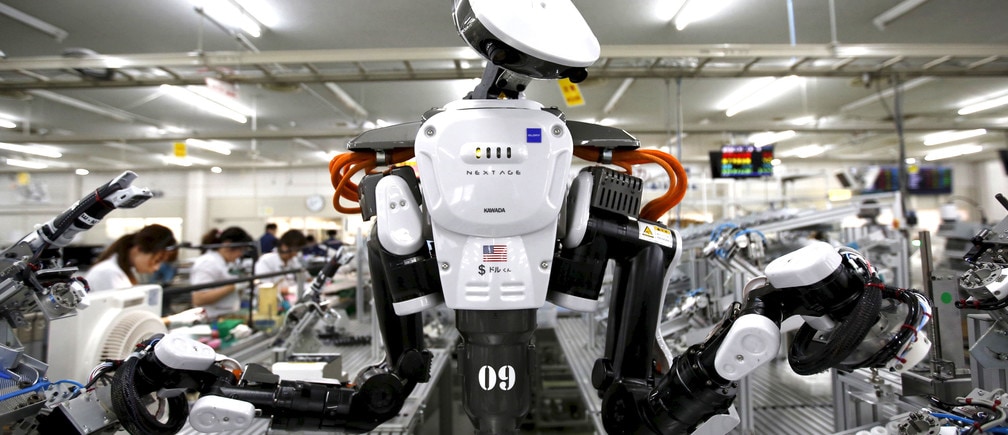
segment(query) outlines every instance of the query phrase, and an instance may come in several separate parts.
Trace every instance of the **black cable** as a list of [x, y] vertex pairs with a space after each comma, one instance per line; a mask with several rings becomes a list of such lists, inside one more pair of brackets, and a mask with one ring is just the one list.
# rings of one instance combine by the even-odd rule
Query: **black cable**
[[860, 362], [849, 364], [842, 364], [836, 368], [843, 370], [851, 370], [863, 367], [871, 367], [875, 368], [884, 367], [887, 362], [897, 355], [899, 351], [917, 332], [916, 327], [921, 321], [923, 315], [916, 292], [912, 290], [886, 286], [876, 281], [867, 283], [866, 287], [874, 287], [881, 290], [883, 298], [899, 300], [907, 305], [908, 312], [905, 318], [903, 327], [896, 333], [896, 337], [888, 342], [873, 354]]
[[1008, 298], [1000, 300], [996, 300], [992, 302], [988, 301], [981, 301], [975, 300], [971, 301], [963, 299], [964, 300], [955, 301], [955, 307], [962, 309], [975, 309], [989, 311], [1002, 309], [1008, 307]]
[[927, 398], [931, 404], [931, 405], [944, 411], [966, 416], [962, 413], [955, 410], [958, 405], [953, 403], [945, 402], [936, 396], [932, 395], [928, 395]]
[[810, 375], [834, 367], [842, 367], [843, 360], [853, 352], [868, 334], [878, 318], [882, 298], [880, 288], [866, 285], [854, 308], [833, 330], [829, 342], [819, 343], [814, 340], [819, 332], [806, 323], [799, 328], [789, 349], [788, 360], [792, 369], [799, 375]]
[[[142, 357], [132, 356], [123, 362], [116, 371], [111, 389], [111, 396], [114, 412], [125, 430], [134, 435], [141, 434], [174, 434], [182, 429], [188, 417], [188, 402], [183, 394], [167, 398], [168, 412], [168, 418], [163, 424], [155, 416], [150, 414], [141, 399], [143, 397], [138, 390], [138, 379], [136, 375], [140, 368], [140, 364], [144, 362]], [[147, 347], [149, 352], [153, 351], [151, 344], [160, 339], [161, 335], [157, 335], [143, 342], [141, 346]]]

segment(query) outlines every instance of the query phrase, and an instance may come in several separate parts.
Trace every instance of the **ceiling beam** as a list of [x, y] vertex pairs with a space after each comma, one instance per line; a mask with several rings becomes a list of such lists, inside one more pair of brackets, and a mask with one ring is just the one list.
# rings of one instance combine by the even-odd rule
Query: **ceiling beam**
[[[291, 65], [291, 71], [266, 73], [253, 70], [217, 74], [219, 79], [245, 84], [422, 80], [444, 80], [479, 76], [482, 71], [479, 67], [460, 68], [457, 61], [480, 59], [473, 51], [464, 47], [434, 48], [356, 49], [338, 50], [296, 50], [257, 52], [222, 51], [198, 53], [156, 53], [96, 56], [85, 58], [69, 58], [54, 56], [11, 58], [0, 62], [0, 72], [31, 73], [35, 80], [0, 80], [0, 90], [157, 86], [161, 84], [185, 85], [203, 83], [206, 69], [218, 71], [241, 65]], [[908, 76], [1002, 76], [1008, 74], [1008, 46], [977, 44], [808, 44], [800, 45], [766, 44], [720, 44], [716, 45], [659, 45], [603, 46], [599, 68], [592, 68], [593, 76], [603, 78], [747, 77], [798, 74], [807, 76], [848, 77], [883, 69]], [[135, 75], [134, 80], [116, 80], [101, 81], [52, 77], [47, 81], [37, 80], [48, 72], [88, 68], [152, 68], [173, 72], [171, 77]], [[679, 66], [673, 62], [644, 67], [612, 67], [612, 59], [664, 59], [686, 58], [694, 60]], [[807, 62], [801, 65], [783, 66], [773, 60], [793, 58], [842, 61], [843, 67], [825, 62]], [[716, 59], [721, 63], [735, 61], [738, 65], [722, 68], [695, 68], [688, 65], [704, 64]], [[416, 68], [419, 61], [451, 61], [451, 67]], [[395, 68], [370, 66], [371, 62], [401, 65]], [[752, 58], [766, 59], [766, 65], [752, 64]], [[941, 69], [936, 67], [935, 59], [942, 59]], [[302, 69], [306, 63], [314, 65], [315, 69]], [[949, 61], [958, 58], [965, 66]]]
[[[348, 139], [363, 133], [362, 129], [340, 128], [340, 129], [281, 131], [262, 130], [254, 131], [248, 130], [220, 132], [195, 132], [191, 134], [169, 134], [155, 137], [143, 136], [134, 137], [85, 135], [65, 136], [8, 134], [0, 133], [0, 142], [14, 143], [76, 144], [95, 144], [111, 142], [122, 143], [146, 143], [183, 141], [190, 138], [208, 140], [265, 140], [326, 139]], [[751, 132], [771, 130], [793, 130], [800, 133], [819, 133], [824, 134], [874, 132], [892, 133], [895, 127], [889, 122], [848, 122], [821, 126], [792, 126], [770, 125], [765, 123], [699, 124], [688, 124], [683, 127], [683, 132], [690, 134], [718, 134], [728, 132]], [[984, 128], [990, 131], [999, 131], [1008, 132], [1008, 125], [979, 122], [966, 123], [949, 121], [937, 122], [904, 125], [904, 130], [914, 132]], [[627, 131], [635, 135], [667, 135], [667, 130], [641, 129], [628, 128]]]

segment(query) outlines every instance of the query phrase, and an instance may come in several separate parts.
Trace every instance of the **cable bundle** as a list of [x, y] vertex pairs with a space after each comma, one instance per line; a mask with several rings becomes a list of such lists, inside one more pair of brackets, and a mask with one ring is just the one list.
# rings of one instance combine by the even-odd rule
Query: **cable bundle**
[[[612, 164], [620, 167], [630, 173], [633, 165], [652, 163], [657, 164], [665, 170], [669, 177], [670, 183], [669, 189], [662, 195], [647, 203], [641, 210], [640, 217], [657, 222], [663, 215], [681, 202], [687, 190], [687, 178], [685, 170], [679, 161], [672, 156], [659, 150], [644, 149], [642, 150], [616, 150], [612, 152]], [[584, 146], [574, 146], [574, 155], [582, 159], [598, 163], [602, 154], [600, 148]]]
[[837, 368], [851, 370], [862, 367], [870, 367], [874, 368], [885, 367], [887, 362], [894, 358], [905, 364], [905, 357], [909, 350], [908, 343], [916, 342], [918, 337], [931, 317], [930, 303], [924, 295], [917, 291], [910, 289], [897, 288], [885, 285], [877, 281], [866, 283], [865, 288], [871, 287], [879, 289], [882, 293], [883, 298], [896, 300], [901, 302], [907, 306], [907, 312], [904, 323], [894, 337], [873, 354], [864, 360], [853, 364], [844, 364]]
[[[329, 166], [332, 185], [336, 189], [332, 202], [335, 209], [343, 214], [360, 214], [360, 207], [347, 207], [342, 204], [340, 198], [359, 204], [358, 185], [351, 180], [354, 175], [362, 170], [369, 174], [377, 165], [377, 156], [375, 151], [357, 151], [337, 155], [330, 161]], [[404, 162], [414, 157], [414, 150], [410, 148], [398, 148], [387, 152], [388, 164], [395, 164]]]
[[[665, 170], [670, 179], [670, 187], [664, 194], [648, 203], [642, 208], [640, 216], [646, 219], [656, 221], [664, 214], [681, 202], [687, 190], [686, 173], [681, 163], [669, 154], [656, 150], [615, 150], [612, 155], [612, 163], [630, 172], [633, 165], [652, 163], [657, 164]], [[347, 207], [342, 204], [341, 198], [354, 203], [359, 203], [358, 185], [351, 180], [354, 175], [362, 170], [369, 174], [378, 165], [375, 151], [357, 151], [338, 155], [330, 161], [329, 168], [332, 184], [335, 189], [333, 205], [337, 211], [347, 214], [360, 214], [360, 207]], [[390, 165], [404, 162], [414, 157], [414, 150], [410, 148], [397, 148], [388, 152], [387, 158]], [[584, 146], [575, 146], [574, 155], [585, 160], [596, 162], [600, 160], [601, 152], [599, 148]]]
[[[981, 398], [957, 397], [955, 404], [945, 403], [933, 396], [928, 397], [933, 404], [949, 413], [930, 412], [932, 416], [967, 425], [961, 433], [965, 435], [981, 433], [1008, 434], [1008, 427], [1003, 426], [1008, 417], [1000, 400], [989, 400]], [[990, 393], [992, 397], [1002, 396], [1005, 391], [998, 389]], [[969, 415], [962, 410], [970, 407], [974, 408], [974, 415]], [[976, 412], [978, 408], [984, 409], [986, 412]]]

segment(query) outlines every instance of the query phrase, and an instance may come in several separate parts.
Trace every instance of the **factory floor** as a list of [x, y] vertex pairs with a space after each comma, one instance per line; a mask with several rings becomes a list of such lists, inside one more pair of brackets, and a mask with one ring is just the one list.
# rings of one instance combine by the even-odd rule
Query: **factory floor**
[[[831, 378], [828, 372], [810, 376], [799, 376], [791, 371], [786, 360], [778, 359], [764, 366], [749, 377], [754, 410], [753, 429], [750, 433], [737, 428], [731, 434], [780, 435], [798, 435], [827, 434], [833, 432], [833, 414]], [[460, 402], [456, 400], [453, 407], [452, 430], [442, 430], [438, 426], [439, 414], [440, 410], [436, 410], [425, 419], [426, 423], [417, 431], [421, 435], [459, 434], [474, 433], [472, 426], [461, 407]], [[556, 429], [525, 431], [520, 433], [539, 434], [590, 434], [595, 432], [581, 428], [560, 431]]]

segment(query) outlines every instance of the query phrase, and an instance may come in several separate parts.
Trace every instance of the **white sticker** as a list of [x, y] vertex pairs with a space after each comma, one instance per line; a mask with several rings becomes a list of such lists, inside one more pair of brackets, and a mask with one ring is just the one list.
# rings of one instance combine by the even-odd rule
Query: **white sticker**
[[659, 226], [646, 224], [641, 224], [639, 227], [639, 239], [649, 241], [671, 248], [675, 248], [675, 238], [671, 230]]
[[97, 219], [92, 217], [85, 213], [82, 213], [79, 217], [78, 219], [88, 225], [93, 226], [99, 223], [101, 219]]

